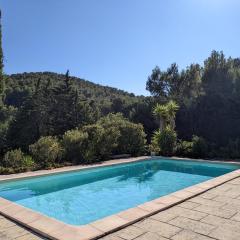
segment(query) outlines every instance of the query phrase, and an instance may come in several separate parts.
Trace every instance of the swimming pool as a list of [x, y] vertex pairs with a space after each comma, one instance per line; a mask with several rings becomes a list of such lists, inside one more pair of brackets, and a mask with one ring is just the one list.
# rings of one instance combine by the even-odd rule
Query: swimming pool
[[160, 159], [154, 159], [103, 167], [99, 167], [91, 169], [32, 178], [21, 180], [0, 183], [0, 196], [4, 198], [48, 216], [69, 224], [76, 225], [83, 225], [133, 207], [179, 190], [213, 178], [230, 172], [239, 168], [239, 165], [191, 161]]

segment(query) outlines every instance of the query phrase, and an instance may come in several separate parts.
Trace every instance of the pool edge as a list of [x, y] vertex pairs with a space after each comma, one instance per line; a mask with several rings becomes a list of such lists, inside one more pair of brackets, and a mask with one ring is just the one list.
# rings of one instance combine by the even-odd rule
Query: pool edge
[[[72, 240], [89, 240], [96, 239], [113, 232], [130, 225], [145, 218], [169, 208], [207, 191], [234, 179], [240, 177], [240, 169], [239, 169], [223, 175], [203, 182], [167, 195], [153, 200], [110, 216], [101, 219], [85, 225], [79, 226], [72, 226], [29, 209], [0, 197], [0, 213], [4, 216], [36, 232], [41, 235], [50, 239], [59, 240], [71, 239]], [[97, 164], [86, 167], [87, 166], [80, 167], [75, 170], [71, 169], [59, 171], [53, 171], [46, 173], [40, 173], [32, 175], [15, 177], [13, 180], [59, 173], [74, 171], [102, 166], [109, 166], [117, 164], [139, 161], [146, 159], [153, 159], [156, 157], [141, 157], [139, 158], [134, 158], [119, 160], [114, 160], [108, 163]], [[7, 180], [0, 179], [0, 182], [10, 180], [8, 176]], [[179, 158], [179, 160], [187, 160], [183, 158]], [[175, 158], [167, 158], [170, 159], [177, 159]], [[188, 159], [192, 161], [194, 159]]]
[[123, 159], [117, 159], [105, 161], [102, 162], [89, 165], [80, 165], [65, 167], [47, 170], [43, 170], [33, 171], [21, 173], [6, 175], [0, 175], [0, 183], [4, 181], [12, 181], [38, 177], [45, 176], [54, 175], [79, 171], [84, 170], [97, 168], [109, 166], [117, 165], [134, 162], [147, 160], [148, 159], [153, 159], [152, 157], [148, 156], [141, 156], [139, 157]]

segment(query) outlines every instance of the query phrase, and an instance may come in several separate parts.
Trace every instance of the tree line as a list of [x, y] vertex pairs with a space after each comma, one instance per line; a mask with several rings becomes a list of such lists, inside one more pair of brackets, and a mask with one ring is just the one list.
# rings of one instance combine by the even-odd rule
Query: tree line
[[179, 106], [176, 116], [176, 131], [178, 135], [178, 152], [176, 148], [176, 154], [186, 156], [191, 155], [191, 145], [197, 141], [199, 143], [198, 150], [199, 153], [192, 154], [196, 157], [209, 158], [222, 158], [226, 159], [233, 158], [240, 158], [240, 58], [226, 58], [223, 52], [213, 51], [209, 57], [204, 61], [204, 65], [192, 64], [188, 67], [180, 71], [176, 63], [172, 64], [166, 71], [161, 71], [159, 67], [154, 68], [147, 81], [147, 88], [155, 99], [163, 104], [171, 100], [176, 102]]
[[[169, 156], [173, 155], [198, 158], [214, 158], [235, 159], [240, 158], [240, 58], [226, 58], [223, 52], [213, 51], [209, 57], [205, 60], [203, 66], [199, 64], [192, 64], [181, 71], [175, 62], [164, 71], [157, 66], [152, 71], [146, 82], [146, 89], [151, 93], [151, 97], [139, 96], [111, 87], [98, 85], [88, 81], [71, 76], [68, 70], [65, 75], [49, 72], [26, 73], [6, 75], [3, 70], [3, 51], [0, 43], [0, 172], [13, 172], [60, 166], [68, 164], [88, 163], [108, 159], [111, 155], [127, 153], [135, 156], [152, 152]], [[1, 24], [0, 26], [0, 40], [1, 42]]]

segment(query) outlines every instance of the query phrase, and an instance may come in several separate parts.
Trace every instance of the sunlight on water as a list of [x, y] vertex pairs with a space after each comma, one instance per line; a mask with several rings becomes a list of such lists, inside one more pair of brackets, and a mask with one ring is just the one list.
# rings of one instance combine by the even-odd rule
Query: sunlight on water
[[202, 182], [229, 172], [238, 168], [237, 166], [228, 164], [214, 164], [189, 161], [159, 160], [147, 160], [135, 163], [123, 164], [116, 166], [104, 167], [70, 173], [34, 178], [0, 184], [0, 196], [34, 210], [69, 224], [78, 225], [86, 224], [96, 220], [136, 206], [143, 203], [198, 183]]

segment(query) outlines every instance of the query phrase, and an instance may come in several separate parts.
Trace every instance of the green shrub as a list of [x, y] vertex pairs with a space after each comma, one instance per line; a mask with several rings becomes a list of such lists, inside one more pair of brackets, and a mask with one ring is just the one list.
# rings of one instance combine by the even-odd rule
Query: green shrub
[[15, 173], [22, 172], [29, 170], [33, 170], [35, 167], [35, 163], [31, 157], [32, 156], [24, 155], [24, 153], [20, 150], [22, 149], [16, 149], [14, 150], [8, 151], [0, 162], [0, 173], [5, 174]]
[[85, 126], [81, 129], [77, 129], [68, 131], [63, 135], [62, 143], [65, 150], [65, 155], [67, 159], [75, 163], [89, 163], [107, 159], [112, 154], [113, 150], [117, 145], [118, 137], [119, 139], [120, 134], [118, 130], [112, 127], [104, 128], [99, 124], [94, 124]]
[[22, 149], [16, 149], [14, 150], [8, 151], [4, 156], [2, 160], [2, 161], [1, 165], [6, 168], [15, 168], [22, 167], [24, 164], [24, 153], [20, 150]]
[[82, 130], [88, 134], [88, 142], [85, 153], [84, 157], [87, 162], [95, 162], [95, 161], [108, 159], [112, 153], [114, 148], [118, 145], [118, 141], [120, 134], [118, 130], [116, 128], [112, 127], [105, 128], [99, 124], [94, 124], [92, 125], [84, 126]]
[[143, 128], [141, 124], [135, 124], [128, 121], [120, 114], [110, 114], [102, 118], [95, 124], [84, 126], [83, 128], [74, 130], [68, 131], [63, 135], [62, 144], [65, 151], [65, 155], [66, 159], [71, 161], [75, 163], [89, 163], [108, 159], [111, 155], [116, 154], [124, 154], [139, 155], [145, 151], [145, 134]]
[[73, 129], [75, 130], [70, 130], [66, 132], [65, 133], [63, 136], [62, 143], [64, 150], [64, 155], [66, 160], [69, 161], [76, 163], [79, 163], [84, 162], [84, 153], [86, 150], [88, 138], [88, 134], [81, 131], [77, 129]]
[[210, 153], [208, 153], [209, 148], [207, 142], [201, 137], [195, 136], [195, 134], [192, 138], [192, 141], [184, 141], [180, 140], [177, 145], [177, 149], [176, 154], [179, 156], [187, 157], [200, 158], [208, 157]]
[[189, 141], [185, 141], [179, 140], [179, 142], [177, 144], [176, 154], [177, 156], [188, 157], [192, 157], [193, 142]]
[[0, 174], [13, 174], [19, 172], [14, 169], [12, 168], [7, 167], [9, 168], [1, 167], [0, 165]]
[[27, 155], [25, 155], [23, 161], [23, 166], [27, 167], [29, 169], [34, 169], [36, 166], [35, 162], [32, 157], [33, 156]]
[[140, 155], [140, 154], [144, 153], [145, 149], [146, 137], [143, 126], [140, 124], [136, 124], [129, 121], [125, 118], [124, 118], [122, 114], [118, 113], [116, 114], [110, 114], [105, 117], [101, 118], [98, 122], [104, 129], [111, 129], [111, 132], [119, 132], [119, 137], [116, 144], [115, 145], [114, 149], [113, 154], [130, 154], [134, 156]]
[[140, 155], [144, 153], [145, 149], [146, 139], [145, 141], [146, 134], [145, 134], [143, 126], [140, 124], [136, 124], [129, 122], [125, 122], [125, 124], [121, 125], [119, 130], [121, 134], [119, 139], [118, 146], [118, 151], [121, 153], [125, 153], [130, 154], [134, 156], [136, 156]]
[[192, 157], [199, 158], [203, 158], [207, 156], [208, 152], [208, 147], [207, 143], [204, 138], [200, 137], [194, 135], [192, 138]]
[[175, 131], [168, 126], [160, 132], [159, 130], [154, 133], [152, 141], [152, 145], [155, 146], [156, 150], [159, 149], [160, 153], [165, 156], [170, 156], [174, 154], [176, 145], [177, 135]]
[[160, 145], [159, 141], [161, 132], [159, 131], [161, 130], [158, 130], [154, 132], [151, 140], [150, 150], [151, 152], [155, 152], [156, 154], [160, 154]]
[[60, 162], [62, 154], [62, 149], [60, 144], [57, 139], [57, 138], [50, 136], [46, 136], [48, 137], [42, 137], [35, 143], [29, 146], [29, 148], [30, 152], [37, 164], [44, 168], [48, 168], [54, 166], [55, 164]]

